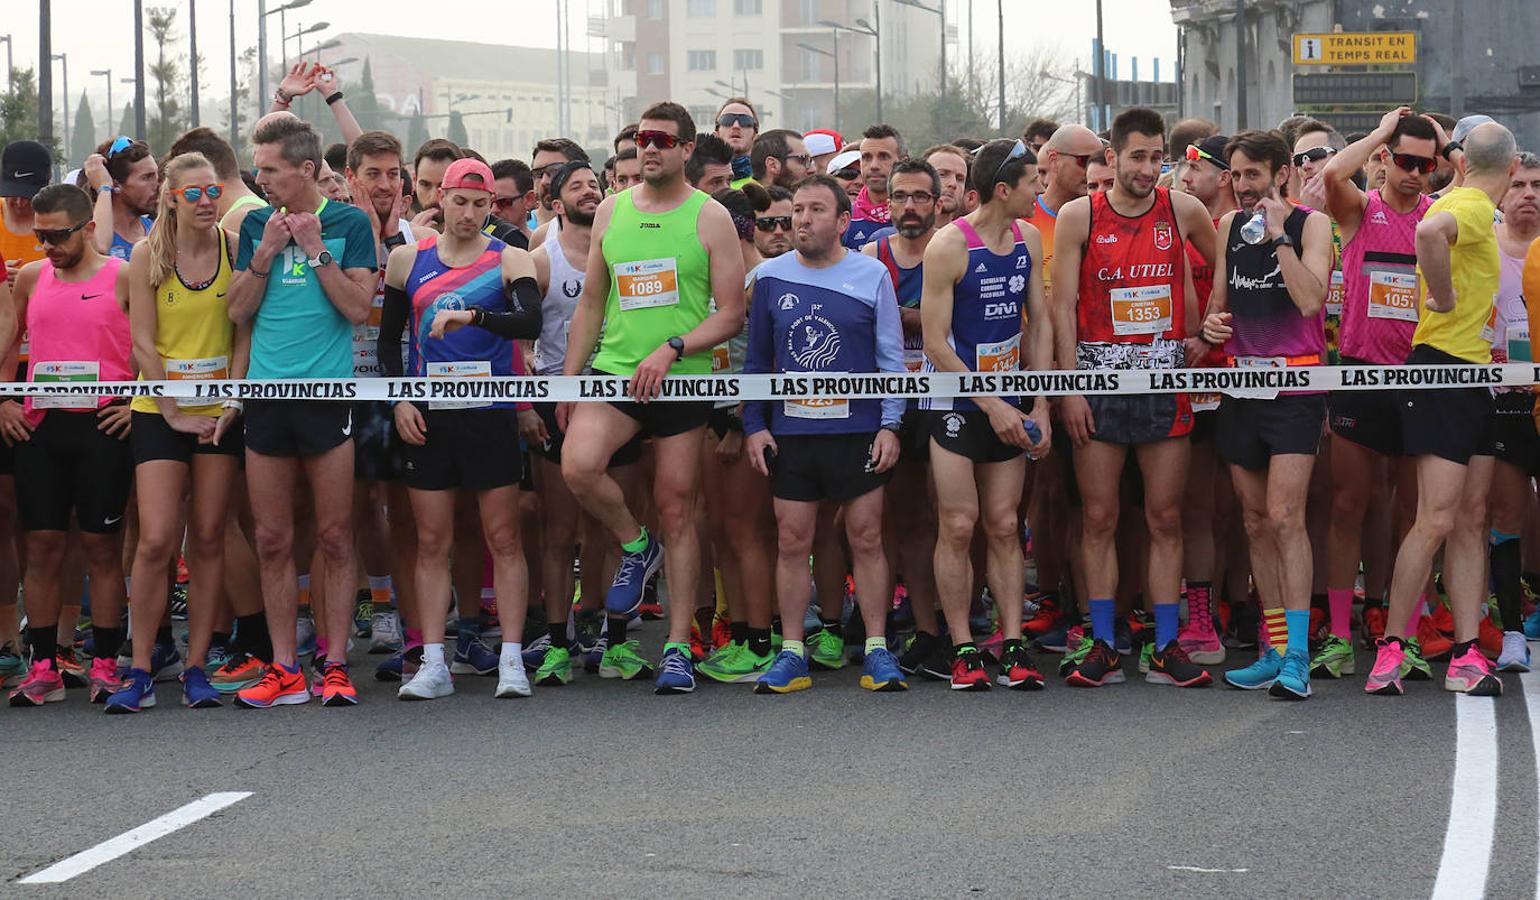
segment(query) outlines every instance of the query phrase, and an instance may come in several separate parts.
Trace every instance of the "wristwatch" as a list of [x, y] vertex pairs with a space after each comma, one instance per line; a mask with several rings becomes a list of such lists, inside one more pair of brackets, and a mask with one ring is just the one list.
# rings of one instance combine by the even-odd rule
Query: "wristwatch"
[[1274, 250], [1284, 247], [1296, 248], [1293, 239], [1286, 233], [1274, 239], [1270, 245]]
[[1456, 150], [1463, 152], [1463, 144], [1458, 141], [1450, 140], [1439, 150], [1439, 154], [1447, 161], [1451, 161], [1451, 154]]
[[675, 351], [676, 355], [676, 360], [681, 360], [685, 354], [685, 343], [681, 336], [675, 336], [668, 339], [667, 345]]
[[276, 103], [286, 106], [292, 103], [293, 98], [280, 87], [275, 90], [274, 99]]
[[889, 431], [896, 435], [900, 434], [901, 426], [899, 423], [886, 423], [881, 426], [881, 430]]
[[324, 249], [316, 258], [307, 258], [307, 263], [311, 269], [318, 269], [332, 263], [334, 258], [329, 251]]
[[383, 244], [386, 248], [391, 249], [406, 245], [408, 242], [406, 235], [398, 231], [396, 234], [387, 237], [383, 239]]

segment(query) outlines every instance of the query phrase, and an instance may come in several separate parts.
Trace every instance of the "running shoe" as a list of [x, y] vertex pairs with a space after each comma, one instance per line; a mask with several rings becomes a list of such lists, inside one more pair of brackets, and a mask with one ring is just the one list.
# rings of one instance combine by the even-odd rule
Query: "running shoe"
[[1524, 633], [1517, 631], [1508, 631], [1503, 633], [1503, 645], [1502, 650], [1497, 660], [1497, 670], [1503, 671], [1526, 672], [1530, 671], [1530, 655]]
[[1066, 683], [1072, 686], [1089, 687], [1100, 687], [1107, 684], [1124, 683], [1125, 676], [1121, 668], [1121, 655], [1104, 641], [1092, 639], [1090, 647], [1079, 661], [1072, 666], [1065, 677]]
[[864, 654], [863, 665], [863, 673], [860, 679], [860, 687], [875, 692], [894, 692], [907, 690], [908, 685], [893, 653], [884, 647]]
[[[1206, 687], [1212, 684], [1212, 677], [1209, 672], [1194, 664], [1178, 640], [1172, 640], [1161, 650], [1152, 652], [1145, 680], [1151, 683], [1171, 685], [1184, 688]], [[1153, 647], [1153, 643], [1145, 646]]]
[[1432, 616], [1423, 616], [1419, 621], [1416, 634], [1422, 653], [1422, 657], [1426, 660], [1433, 661], [1447, 658], [1451, 654], [1453, 647], [1453, 640], [1439, 630]]
[[73, 646], [59, 648], [56, 653], [55, 668], [66, 687], [75, 688], [87, 686], [87, 673], [86, 666]]
[[158, 642], [153, 645], [151, 659], [151, 674], [157, 682], [167, 682], [176, 680], [182, 673], [184, 668], [183, 660], [174, 641]]
[[1376, 658], [1364, 688], [1366, 693], [1382, 695], [1404, 695], [1403, 677], [1406, 669], [1405, 646], [1401, 640], [1393, 637], [1379, 639], [1376, 646]]
[[1004, 649], [1000, 661], [1000, 671], [995, 682], [1003, 687], [1016, 690], [1029, 691], [1041, 690], [1044, 686], [1043, 676], [1031, 659], [1024, 645], [1017, 643]]
[[1400, 672], [1402, 678], [1406, 680], [1427, 681], [1433, 680], [1431, 667], [1423, 655], [1418, 639], [1414, 637], [1404, 639], [1402, 645], [1404, 657]]
[[372, 617], [369, 636], [370, 642], [368, 653], [374, 655], [394, 653], [403, 646], [403, 637], [399, 613], [393, 609], [383, 609], [375, 612]]
[[1114, 630], [1116, 651], [1121, 655], [1131, 655], [1133, 644], [1132, 631], [1127, 618], [1121, 618], [1116, 621]]
[[993, 660], [998, 661], [1003, 653], [1004, 641], [1003, 628], [997, 626], [993, 633], [983, 641], [979, 643], [980, 650], [990, 656]]
[[1269, 695], [1275, 698], [1290, 700], [1304, 700], [1312, 696], [1309, 678], [1310, 664], [1308, 656], [1301, 650], [1294, 650], [1285, 654], [1282, 665], [1276, 678], [1269, 688]]
[[1356, 674], [1356, 665], [1353, 648], [1350, 643], [1335, 635], [1331, 635], [1325, 641], [1310, 663], [1310, 675], [1331, 679], [1337, 679], [1345, 675]]
[[495, 592], [490, 594], [486, 593], [485, 588], [480, 601], [480, 614], [481, 626], [480, 633], [484, 641], [491, 642], [500, 642], [502, 634], [500, 618]]
[[1230, 686], [1245, 690], [1260, 690], [1270, 688], [1277, 678], [1282, 668], [1283, 658], [1274, 647], [1267, 646], [1252, 665], [1243, 668], [1230, 670], [1224, 673], [1224, 679]]
[[64, 701], [66, 693], [66, 687], [62, 675], [51, 661], [45, 660], [33, 664], [24, 680], [9, 695], [10, 705], [14, 707], [40, 706], [46, 703]]
[[805, 643], [807, 654], [807, 660], [812, 667], [827, 670], [837, 670], [843, 668], [846, 664], [845, 648], [846, 644], [842, 636], [831, 632], [826, 628], [819, 628], [806, 636]]
[[755, 694], [782, 694], [806, 690], [812, 686], [808, 665], [802, 656], [791, 651], [782, 651], [774, 659], [768, 670], [756, 680], [753, 690]]
[[643, 590], [642, 601], [636, 612], [643, 621], [652, 621], [661, 620], [664, 616], [663, 610], [658, 597], [658, 586], [659, 578], [657, 574], [653, 574], [646, 580]]
[[10, 687], [19, 682], [26, 676], [28, 667], [25, 660], [14, 643], [9, 642], [0, 647], [0, 687]]
[[1501, 655], [1505, 645], [1504, 631], [1489, 617], [1484, 616], [1479, 620], [1478, 637], [1478, 645], [1481, 651], [1490, 659], [1495, 659]]
[[1200, 610], [1190, 616], [1189, 621], [1180, 628], [1178, 634], [1178, 643], [1193, 663], [1201, 665], [1221, 665], [1226, 659], [1226, 650], [1215, 627], [1214, 617], [1205, 610]]
[[355, 600], [355, 608], [353, 616], [354, 636], [358, 638], [367, 638], [371, 637], [372, 623], [375, 611], [371, 592], [366, 588], [358, 591]]
[[[542, 633], [525, 645], [521, 655], [523, 663], [528, 670], [538, 670], [543, 664], [547, 653], [553, 646], [548, 634]], [[570, 664], [570, 651], [568, 658]]]
[[1474, 696], [1500, 696], [1503, 691], [1502, 681], [1495, 673], [1491, 662], [1476, 645], [1472, 645], [1461, 655], [1451, 660], [1448, 666], [1444, 683], [1445, 690], [1464, 693]]
[[296, 624], [297, 656], [313, 656], [316, 650], [317, 631], [313, 615], [308, 607], [297, 613]]
[[123, 678], [119, 676], [115, 658], [97, 657], [92, 660], [88, 676], [90, 690], [89, 697], [91, 704], [102, 704], [111, 695], [123, 687]]
[[719, 649], [727, 646], [732, 642], [730, 621], [714, 616], [711, 629], [712, 646]]
[[231, 657], [210, 676], [210, 684], [220, 693], [235, 693], [258, 682], [264, 674], [265, 664], [248, 653], [242, 652]]
[[941, 641], [937, 636], [924, 632], [916, 632], [907, 640], [903, 652], [899, 657], [899, 665], [901, 670], [907, 674], [914, 675], [919, 674], [921, 666], [924, 661]]
[[1523, 632], [1528, 640], [1540, 640], [1540, 608], [1538, 608], [1526, 617], [1523, 623]]
[[308, 702], [311, 698], [302, 669], [298, 665], [293, 672], [281, 665], [275, 664], [268, 667], [262, 678], [254, 685], [237, 692], [235, 706], [245, 708], [267, 708], [280, 705], [300, 705]]
[[990, 689], [990, 681], [985, 666], [982, 652], [975, 647], [962, 650], [955, 651], [951, 669], [950, 688], [954, 691], [986, 691]]
[[601, 678], [629, 680], [650, 676], [653, 671], [651, 665], [638, 653], [639, 641], [631, 640], [608, 647], [604, 652], [597, 672]]
[[1430, 602], [1428, 618], [1440, 633], [1452, 639], [1455, 629], [1452, 611], [1446, 603], [1436, 603]]
[[454, 686], [449, 667], [441, 663], [424, 663], [418, 669], [415, 675], [398, 689], [397, 698], [404, 701], [436, 699], [449, 696], [454, 693]]
[[230, 659], [231, 653], [229, 646], [221, 642], [212, 643], [205, 655], [205, 670], [210, 671], [216, 671]]
[[352, 706], [358, 704], [358, 694], [348, 675], [348, 666], [344, 663], [328, 663], [325, 667], [322, 679], [322, 705], [327, 707]]
[[1084, 631], [1089, 629], [1089, 616], [1081, 617], [1077, 615], [1071, 615], [1060, 619], [1053, 629], [1039, 636], [1033, 643], [1036, 648], [1047, 652], [1064, 653], [1071, 647], [1078, 645], [1078, 640], [1074, 639], [1072, 632], [1077, 628]]
[[665, 650], [661, 660], [660, 670], [655, 681], [655, 693], [659, 695], [685, 694], [693, 692], [695, 688], [695, 681], [692, 662], [688, 654], [675, 645]]
[[703, 636], [698, 623], [692, 621], [689, 638], [690, 652], [692, 663], [697, 663], [708, 657]]
[[183, 688], [183, 704], [189, 708], [214, 708], [222, 705], [221, 695], [212, 685], [204, 670], [196, 666], [185, 668], [180, 677]]
[[120, 689], [105, 699], [104, 710], [107, 714], [127, 714], [138, 713], [144, 709], [154, 707], [156, 702], [153, 679], [148, 672], [138, 669], [130, 669], [126, 676]]
[[1147, 675], [1151, 669], [1154, 652], [1154, 647], [1152, 642], [1142, 644], [1138, 666], [1138, 671], [1142, 674]]
[[745, 644], [731, 643], [721, 651], [700, 664], [699, 669], [700, 673], [716, 681], [723, 683], [748, 683], [757, 681], [760, 676], [767, 672], [775, 658], [768, 654], [761, 656], [756, 654]]
[[1035, 637], [1040, 637], [1049, 633], [1054, 629], [1060, 617], [1061, 613], [1057, 597], [1051, 593], [1044, 593], [1037, 601], [1037, 609], [1032, 613], [1024, 617], [1023, 626], [1024, 634], [1029, 634]]
[[494, 693], [494, 698], [526, 698], [532, 696], [533, 691], [525, 668], [520, 658], [504, 661], [500, 659], [498, 673], [498, 683]]
[[586, 672], [593, 674], [598, 672], [603, 658], [609, 647], [608, 632], [608, 619], [600, 614], [595, 625], [591, 623], [591, 631], [585, 631], [582, 623], [579, 624], [578, 635], [583, 667]]
[[1367, 648], [1377, 648], [1377, 642], [1384, 637], [1387, 618], [1385, 607], [1379, 605], [1371, 606], [1366, 606], [1362, 609], [1361, 620], [1361, 635], [1363, 645]]
[[643, 600], [646, 584], [657, 572], [662, 562], [663, 553], [661, 544], [657, 537], [649, 534], [646, 547], [638, 552], [623, 552], [611, 585], [605, 597], [605, 611], [617, 616], [630, 616], [637, 611]]
[[1094, 640], [1088, 635], [1082, 632], [1073, 648], [1065, 653], [1059, 662], [1059, 677], [1065, 677], [1087, 657], [1094, 645]]
[[456, 639], [456, 647], [450, 667], [451, 674], [486, 676], [496, 673], [498, 669], [500, 658], [498, 653], [493, 651], [480, 641], [479, 635], [463, 632]]
[[540, 664], [536, 669], [535, 682], [542, 686], [561, 686], [569, 683], [572, 678], [572, 663], [570, 651], [564, 647], [550, 647], [545, 653]]
[[168, 595], [168, 612], [171, 619], [175, 621], [186, 621], [188, 617], [188, 582], [180, 581], [173, 584]]

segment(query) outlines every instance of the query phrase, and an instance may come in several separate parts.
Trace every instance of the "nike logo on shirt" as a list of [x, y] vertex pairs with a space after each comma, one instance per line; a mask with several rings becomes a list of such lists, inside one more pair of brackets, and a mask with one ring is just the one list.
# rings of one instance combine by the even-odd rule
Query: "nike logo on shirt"
[[89, 294], [82, 293], [81, 298], [83, 300], [89, 300], [101, 296], [101, 293]]

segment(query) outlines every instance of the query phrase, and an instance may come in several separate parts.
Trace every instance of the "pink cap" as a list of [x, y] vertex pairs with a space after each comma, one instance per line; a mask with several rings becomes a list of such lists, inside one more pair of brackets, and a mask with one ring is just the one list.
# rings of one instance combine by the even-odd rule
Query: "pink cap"
[[[495, 193], [495, 180], [489, 166], [481, 161], [468, 157], [453, 161], [446, 171], [440, 189], [445, 192], [456, 189], [474, 190]], [[477, 176], [481, 181], [467, 181], [468, 176]]]

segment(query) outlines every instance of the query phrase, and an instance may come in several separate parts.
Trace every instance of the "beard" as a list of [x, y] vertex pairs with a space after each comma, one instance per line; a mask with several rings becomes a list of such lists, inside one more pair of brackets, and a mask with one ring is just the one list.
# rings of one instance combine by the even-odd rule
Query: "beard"
[[934, 213], [929, 216], [922, 218], [918, 216], [907, 216], [894, 223], [897, 233], [905, 238], [910, 239], [917, 238], [934, 228], [936, 217]]
[[579, 227], [586, 228], [591, 227], [594, 221], [594, 217], [593, 213], [585, 213], [574, 207], [566, 211], [566, 218], [568, 222]]

